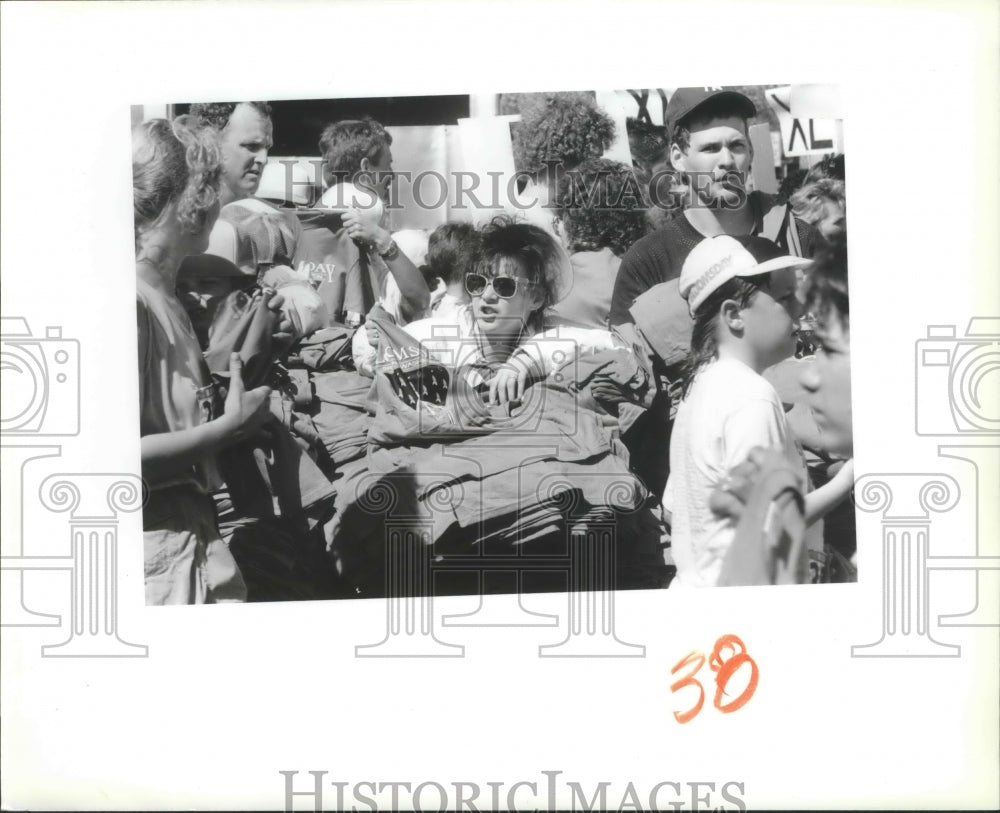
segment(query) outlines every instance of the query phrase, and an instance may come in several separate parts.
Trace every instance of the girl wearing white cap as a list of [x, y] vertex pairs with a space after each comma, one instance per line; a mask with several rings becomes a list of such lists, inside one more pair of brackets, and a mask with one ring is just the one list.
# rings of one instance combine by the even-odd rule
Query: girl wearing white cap
[[[716, 586], [735, 533], [735, 520], [714, 515], [708, 504], [713, 491], [755, 446], [779, 450], [800, 473], [804, 492], [809, 485], [805, 462], [786, 421], [781, 401], [762, 371], [793, 355], [802, 307], [796, 296], [796, 270], [809, 265], [809, 261], [783, 254], [774, 243], [762, 237], [733, 237], [724, 235], [705, 239], [693, 249], [683, 266], [679, 286], [694, 321], [691, 353], [670, 445], [670, 473], [663, 504], [672, 516], [672, 554], [678, 571], [672, 586]], [[848, 495], [854, 467], [846, 466], [827, 485], [806, 495], [806, 522], [812, 524]], [[809, 532], [809, 546], [822, 550], [822, 526], [814, 525]]]

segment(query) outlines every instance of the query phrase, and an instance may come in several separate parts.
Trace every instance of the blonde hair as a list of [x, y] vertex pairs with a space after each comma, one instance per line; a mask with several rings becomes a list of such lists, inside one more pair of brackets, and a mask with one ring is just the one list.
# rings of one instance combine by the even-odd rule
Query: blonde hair
[[142, 233], [160, 224], [169, 205], [176, 202], [176, 219], [185, 230], [197, 234], [204, 226], [208, 212], [218, 199], [221, 174], [221, 154], [213, 131], [196, 117], [186, 115], [177, 117], [173, 122], [162, 119], [154, 119], [142, 123], [133, 130], [132, 160], [135, 237], [137, 244]]

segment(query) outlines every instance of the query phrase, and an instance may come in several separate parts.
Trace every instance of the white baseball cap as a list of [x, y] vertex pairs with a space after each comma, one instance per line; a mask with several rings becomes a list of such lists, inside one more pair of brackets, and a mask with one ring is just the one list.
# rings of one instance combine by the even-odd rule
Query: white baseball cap
[[312, 204], [314, 187], [308, 171], [300, 163], [283, 163], [275, 161], [264, 165], [256, 195], [257, 198], [288, 204], [307, 206]]
[[785, 269], [805, 268], [811, 264], [811, 260], [786, 254], [772, 241], [758, 236], [738, 237], [720, 235], [703, 239], [689, 254], [683, 265], [679, 281], [679, 293], [688, 302], [689, 312], [693, 316], [702, 303], [723, 284], [736, 277], [749, 277]]

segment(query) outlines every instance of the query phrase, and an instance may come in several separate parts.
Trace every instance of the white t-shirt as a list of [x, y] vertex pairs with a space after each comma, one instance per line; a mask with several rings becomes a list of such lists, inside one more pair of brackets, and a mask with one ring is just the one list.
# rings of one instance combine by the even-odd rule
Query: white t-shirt
[[[716, 586], [727, 551], [735, 538], [736, 524], [730, 519], [720, 519], [711, 512], [709, 502], [710, 495], [732, 468], [745, 461], [751, 449], [758, 446], [782, 451], [787, 460], [800, 472], [804, 489], [808, 488], [808, 475], [803, 457], [787, 424], [780, 399], [771, 384], [745, 364], [734, 359], [721, 359], [712, 363], [698, 374], [687, 396], [679, 406], [670, 441], [670, 471], [663, 502], [664, 508], [672, 513], [672, 554], [678, 572], [670, 587]], [[807, 543], [810, 548], [822, 548], [822, 522], [817, 522], [807, 530]]]

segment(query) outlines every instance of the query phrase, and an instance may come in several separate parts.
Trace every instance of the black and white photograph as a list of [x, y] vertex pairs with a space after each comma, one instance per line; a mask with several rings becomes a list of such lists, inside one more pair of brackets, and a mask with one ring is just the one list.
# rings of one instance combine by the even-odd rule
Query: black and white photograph
[[218, 102], [135, 107], [132, 128], [143, 477], [150, 494], [144, 509], [147, 604], [846, 582], [856, 581], [847, 271], [844, 127], [836, 85], [774, 85], [315, 100]]
[[701, 2], [686, 0], [316, 0], [73, 2], [0, 3], [0, 498], [0, 806], [3, 810], [596, 811], [1000, 808], [1000, 399], [1000, 8], [993, 0]]

